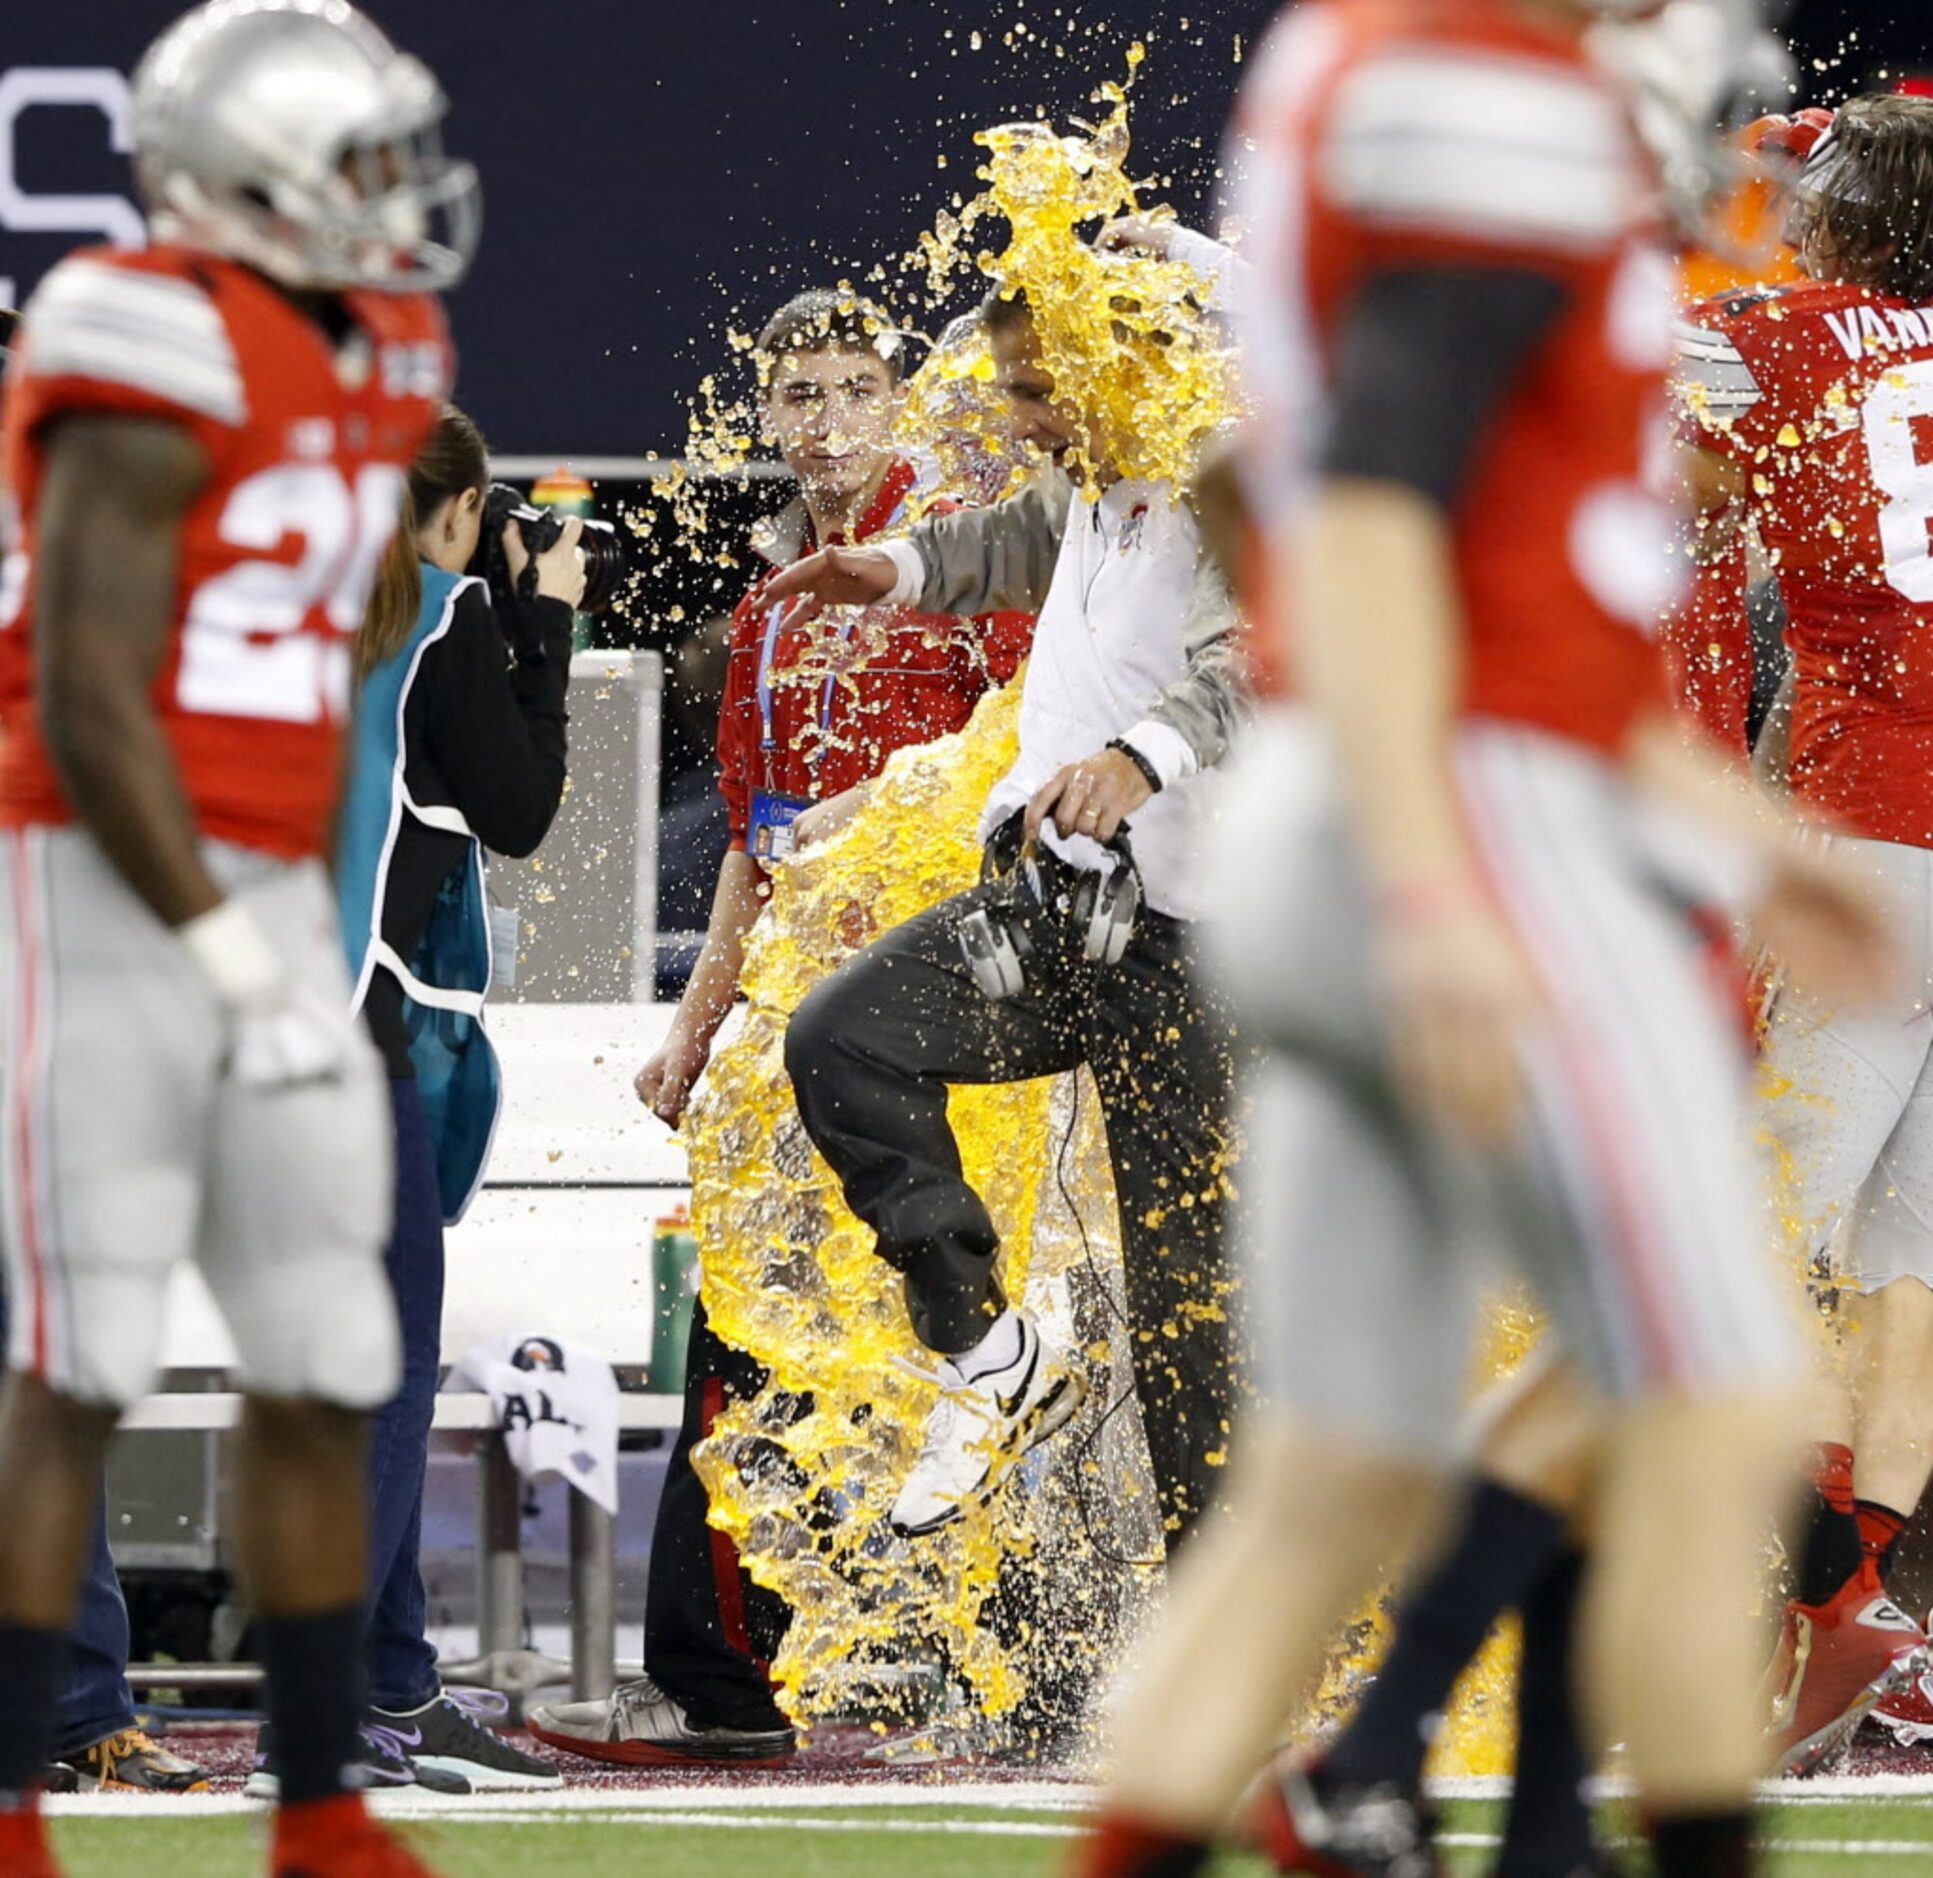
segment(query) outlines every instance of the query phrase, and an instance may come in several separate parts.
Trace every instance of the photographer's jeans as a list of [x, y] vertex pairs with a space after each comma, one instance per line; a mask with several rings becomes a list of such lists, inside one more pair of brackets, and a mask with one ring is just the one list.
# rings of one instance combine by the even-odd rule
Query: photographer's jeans
[[412, 1079], [391, 1081], [396, 1153], [395, 1223], [385, 1259], [401, 1326], [404, 1374], [397, 1395], [375, 1418], [369, 1455], [370, 1609], [366, 1654], [369, 1700], [380, 1709], [403, 1712], [420, 1706], [440, 1692], [436, 1655], [426, 1636], [426, 1596], [420, 1572], [421, 1515], [429, 1443], [440, 1365], [440, 1331], [444, 1284], [444, 1235], [434, 1153], [418, 1088]]
[[[107, 1540], [105, 1494], [95, 1524], [72, 1635], [69, 1661], [56, 1686], [56, 1757], [73, 1754], [134, 1724], [132, 1694], [124, 1676], [131, 1639], [128, 1614]], [[6, 1332], [5, 1289], [0, 1285], [0, 1347], [4, 1347]]]

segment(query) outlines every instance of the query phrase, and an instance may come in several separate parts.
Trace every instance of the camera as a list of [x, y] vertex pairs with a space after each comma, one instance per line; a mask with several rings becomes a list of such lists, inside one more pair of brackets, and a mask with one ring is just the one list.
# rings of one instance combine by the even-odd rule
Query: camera
[[[517, 584], [511, 579], [503, 538], [506, 524], [515, 520], [532, 562], [560, 539], [567, 517], [557, 511], [533, 506], [514, 487], [492, 482], [485, 496], [481, 538], [471, 571], [484, 577], [500, 604], [517, 594]], [[623, 543], [614, 525], [606, 520], [583, 519], [579, 546], [585, 569], [585, 590], [577, 610], [589, 614], [607, 610], [622, 588], [626, 567]], [[526, 569], [526, 591], [534, 591], [534, 573]]]

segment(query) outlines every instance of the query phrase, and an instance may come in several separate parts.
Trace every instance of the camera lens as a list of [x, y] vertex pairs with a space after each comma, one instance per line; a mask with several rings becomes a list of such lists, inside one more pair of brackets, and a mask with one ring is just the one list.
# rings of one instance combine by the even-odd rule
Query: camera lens
[[616, 598], [622, 586], [626, 569], [623, 543], [615, 528], [608, 522], [586, 521], [579, 542], [585, 571], [585, 589], [578, 609], [587, 614], [605, 611]]

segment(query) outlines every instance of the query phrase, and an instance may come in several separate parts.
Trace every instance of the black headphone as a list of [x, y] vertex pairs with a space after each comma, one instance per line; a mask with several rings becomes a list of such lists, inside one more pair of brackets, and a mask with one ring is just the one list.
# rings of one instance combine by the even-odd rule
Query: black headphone
[[[962, 955], [981, 991], [992, 1000], [1017, 996], [1026, 986], [1026, 962], [1034, 953], [1024, 914], [1048, 909], [1034, 842], [1023, 843], [1010, 861], [1002, 861], [999, 841], [989, 845], [982, 869], [982, 882], [998, 882], [1005, 890], [965, 916], [958, 931]], [[1103, 844], [1111, 864], [1098, 871], [1080, 870], [1063, 915], [1085, 961], [1113, 966], [1125, 955], [1143, 899], [1141, 879], [1124, 828]]]

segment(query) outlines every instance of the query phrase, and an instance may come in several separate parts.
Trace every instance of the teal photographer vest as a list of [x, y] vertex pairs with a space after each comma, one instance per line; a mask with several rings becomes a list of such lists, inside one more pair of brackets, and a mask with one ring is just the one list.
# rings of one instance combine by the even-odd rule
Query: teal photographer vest
[[[427, 648], [450, 630], [459, 594], [483, 583], [424, 565], [422, 611], [403, 648], [368, 673], [359, 693], [352, 736], [352, 757], [338, 839], [337, 882], [343, 936], [360, 1012], [374, 971], [387, 970], [401, 984], [412, 1061], [434, 1144], [445, 1223], [459, 1221], [481, 1184], [502, 1104], [501, 1067], [483, 1024], [484, 999], [492, 976], [492, 935], [484, 884], [485, 852], [462, 814], [453, 807], [418, 804], [405, 781], [404, 719], [407, 702]], [[382, 937], [383, 900], [397, 837], [406, 817], [467, 839], [469, 852], [442, 883], [415, 957], [405, 960]]]

